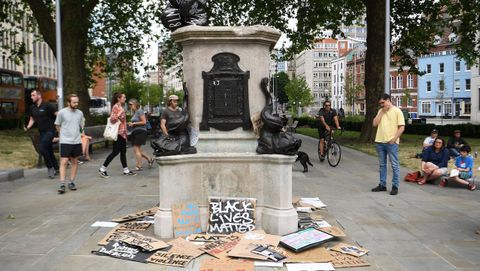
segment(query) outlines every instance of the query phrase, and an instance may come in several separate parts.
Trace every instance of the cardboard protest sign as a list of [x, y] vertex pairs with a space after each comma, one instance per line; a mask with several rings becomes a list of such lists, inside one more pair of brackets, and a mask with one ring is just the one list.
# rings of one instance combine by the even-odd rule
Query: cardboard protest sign
[[302, 230], [295, 233], [289, 234], [282, 237], [280, 244], [296, 252], [302, 251], [308, 248], [316, 246], [328, 241], [335, 239], [335, 237], [331, 235], [317, 230], [313, 228]]
[[329, 234], [336, 237], [345, 237], [346, 235], [344, 231], [338, 227], [333, 226], [331, 227], [319, 227], [318, 230]]
[[254, 271], [254, 265], [253, 261], [239, 260], [225, 260], [211, 259], [207, 259], [202, 262], [200, 269], [200, 271]]
[[160, 240], [150, 237], [145, 236], [141, 234], [134, 232], [125, 232], [121, 233], [117, 240], [118, 240], [131, 245], [140, 247], [144, 250], [149, 251], [153, 251], [169, 247], [166, 243]]
[[271, 235], [267, 234], [263, 231], [253, 231], [244, 234], [242, 238], [235, 247], [234, 247], [226, 254], [231, 257], [246, 258], [261, 260], [267, 260], [269, 256], [267, 256], [251, 252], [254, 250], [260, 245], [272, 246], [276, 247], [280, 241], [281, 237], [276, 235]]
[[235, 232], [244, 233], [255, 229], [255, 217], [256, 199], [250, 198], [221, 198], [209, 197], [209, 219], [208, 232], [210, 233], [227, 234]]
[[177, 238], [167, 243], [171, 245], [171, 249], [167, 252], [161, 251], [157, 251], [147, 259], [148, 262], [172, 266], [183, 267], [187, 266], [190, 261], [204, 253], [203, 251], [197, 248], [197, 246], [181, 238]]
[[152, 252], [144, 252], [139, 248], [123, 243], [119, 241], [112, 241], [103, 247], [96, 251], [91, 252], [100, 255], [105, 255], [117, 258], [145, 263], [147, 259], [154, 253]]
[[314, 212], [310, 214], [310, 218], [313, 220], [323, 220], [323, 216], [317, 212]]
[[154, 207], [152, 208], [134, 213], [129, 214], [125, 216], [119, 218], [115, 218], [111, 220], [113, 221], [116, 222], [123, 222], [128, 221], [147, 216], [154, 216], [158, 210], [158, 207]]
[[102, 240], [97, 243], [99, 245], [103, 246], [107, 245], [110, 241], [115, 240], [117, 240], [119, 236], [123, 233], [124, 233], [124, 230], [120, 229], [118, 225], [117, 227], [113, 228]]
[[286, 258], [285, 262], [295, 263], [300, 262], [310, 263], [314, 263], [331, 262], [333, 259], [329, 252], [326, 248], [322, 247], [316, 247], [297, 253], [290, 251], [286, 252], [287, 260]]
[[330, 254], [333, 258], [332, 263], [335, 268], [357, 267], [367, 266], [371, 266], [370, 265], [367, 261], [362, 258], [357, 257], [342, 253], [334, 251], [330, 251]]
[[197, 204], [189, 203], [182, 203], [177, 205], [172, 205], [173, 224], [174, 232], [175, 237], [187, 236], [191, 234], [201, 233], [202, 231], [200, 222], [199, 209]]
[[121, 223], [118, 227], [119, 230], [122, 231], [143, 231], [147, 229], [151, 224], [152, 223], [136, 222], [131, 222], [133, 221], [129, 222]]
[[331, 250], [332, 250], [346, 254], [348, 254], [356, 257], [360, 257], [368, 253], [368, 250], [363, 248], [352, 245], [347, 244], [343, 243], [340, 243], [331, 248]]
[[234, 247], [236, 246], [241, 239], [242, 235], [238, 233], [234, 233], [214, 242], [206, 243], [201, 249], [211, 255], [219, 259], [228, 259], [227, 253]]
[[187, 237], [187, 239], [188, 241], [197, 243], [201, 243], [212, 242], [217, 241], [223, 238], [225, 238], [226, 235], [213, 234], [193, 234]]

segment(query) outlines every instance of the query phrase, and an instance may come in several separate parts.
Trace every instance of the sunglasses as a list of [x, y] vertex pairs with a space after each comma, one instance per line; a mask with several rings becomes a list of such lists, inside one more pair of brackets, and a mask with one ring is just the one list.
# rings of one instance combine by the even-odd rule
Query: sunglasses
[[330, 107], [332, 105], [328, 104], [323, 105], [326, 107]]

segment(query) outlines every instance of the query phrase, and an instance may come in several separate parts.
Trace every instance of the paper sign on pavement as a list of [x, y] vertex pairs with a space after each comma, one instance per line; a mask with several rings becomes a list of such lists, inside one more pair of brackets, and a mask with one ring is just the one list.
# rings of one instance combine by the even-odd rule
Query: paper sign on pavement
[[172, 246], [170, 250], [166, 252], [160, 251], [155, 252], [152, 256], [147, 259], [148, 262], [159, 264], [172, 266], [183, 267], [187, 266], [190, 261], [204, 253], [203, 251], [199, 250], [197, 246], [181, 238], [177, 238], [167, 243]]
[[110, 241], [115, 240], [117, 240], [120, 235], [125, 232], [125, 231], [119, 228], [119, 226], [118, 226], [114, 228], [109, 232], [107, 234], [104, 238], [97, 243], [99, 245], [103, 246], [107, 245]]
[[234, 247], [236, 246], [241, 239], [242, 238], [242, 234], [238, 233], [233, 233], [235, 234], [227, 235], [226, 237], [216, 241], [208, 243], [205, 244], [201, 249], [211, 255], [219, 259], [228, 259], [227, 253]]
[[117, 226], [119, 224], [115, 222], [105, 221], [97, 221], [90, 226], [92, 227], [106, 227], [113, 228]]
[[264, 245], [277, 247], [279, 243], [281, 238], [282, 237], [275, 235], [271, 235], [267, 234], [263, 231], [257, 231], [259, 230], [245, 233], [242, 238], [235, 247], [234, 247], [226, 254], [231, 257], [246, 258], [261, 260], [267, 260], [268, 257], [261, 255], [250, 252], [254, 249], [259, 245]]
[[368, 253], [368, 250], [363, 248], [352, 245], [347, 244], [343, 243], [340, 243], [331, 248], [331, 250], [332, 250], [346, 254], [348, 254], [356, 257], [360, 257]]
[[332, 264], [333, 264], [335, 268], [359, 267], [366, 266], [370, 266], [370, 265], [367, 261], [362, 258], [357, 257], [346, 254], [334, 251], [330, 251], [331, 256], [333, 257]]
[[169, 247], [169, 245], [162, 241], [154, 238], [152, 237], [145, 236], [139, 233], [135, 232], [124, 232], [118, 237], [117, 241], [118, 240], [131, 245], [140, 247], [145, 250], [148, 251], [153, 251]]
[[200, 223], [200, 219], [199, 208], [197, 204], [191, 203], [183, 203], [177, 204], [172, 205], [172, 215], [174, 232], [174, 236], [177, 237], [187, 236], [193, 234], [201, 233], [202, 231]]

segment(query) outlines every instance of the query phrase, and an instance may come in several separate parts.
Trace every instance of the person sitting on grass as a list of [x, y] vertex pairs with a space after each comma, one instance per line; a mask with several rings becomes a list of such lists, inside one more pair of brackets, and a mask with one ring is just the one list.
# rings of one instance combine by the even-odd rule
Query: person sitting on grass
[[468, 144], [461, 136], [461, 132], [460, 130], [456, 130], [453, 132], [453, 136], [449, 138], [447, 145], [448, 150], [449, 148], [450, 156], [455, 157], [461, 156], [459, 151], [461, 147]]
[[453, 181], [460, 184], [465, 185], [468, 190], [474, 191], [476, 188], [475, 182], [466, 181], [472, 177], [473, 159], [469, 154], [471, 150], [470, 146], [465, 145], [460, 148], [460, 155], [455, 159], [455, 163], [454, 168], [451, 173], [450, 178], [444, 179], [440, 182], [440, 186], [444, 187], [447, 186], [449, 181]]
[[448, 168], [449, 152], [445, 147], [445, 140], [439, 137], [437, 137], [434, 142], [434, 145], [424, 150], [422, 154], [422, 161], [421, 168], [423, 175], [418, 182], [419, 185], [422, 185], [430, 181], [435, 180], [442, 176], [447, 176], [448, 172]]
[[422, 158], [422, 153], [423, 151], [429, 147], [433, 146], [433, 144], [435, 140], [438, 136], [438, 131], [437, 129], [433, 129], [431, 132], [430, 136], [426, 137], [424, 141], [423, 140], [423, 145], [422, 152], [415, 154], [415, 158]]

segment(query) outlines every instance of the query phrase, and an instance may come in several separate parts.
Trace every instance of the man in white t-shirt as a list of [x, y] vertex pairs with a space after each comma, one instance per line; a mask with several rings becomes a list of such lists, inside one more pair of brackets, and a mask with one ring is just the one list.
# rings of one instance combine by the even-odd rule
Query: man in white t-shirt
[[431, 132], [430, 136], [425, 138], [424, 142], [423, 143], [423, 150], [433, 145], [433, 144], [435, 140], [438, 136], [438, 130], [434, 129]]

